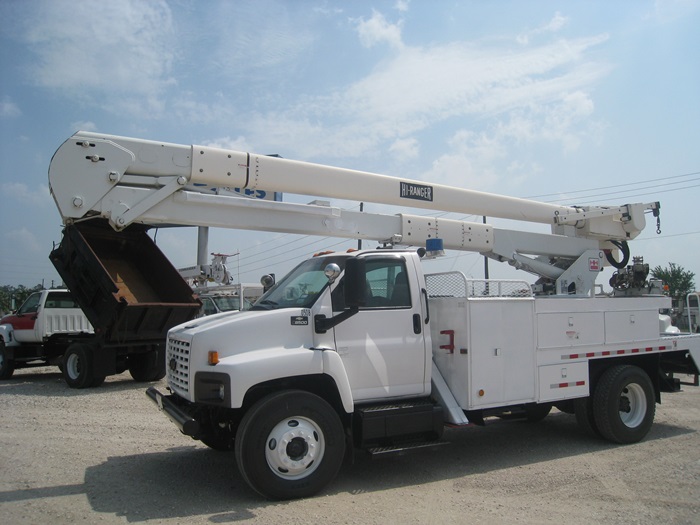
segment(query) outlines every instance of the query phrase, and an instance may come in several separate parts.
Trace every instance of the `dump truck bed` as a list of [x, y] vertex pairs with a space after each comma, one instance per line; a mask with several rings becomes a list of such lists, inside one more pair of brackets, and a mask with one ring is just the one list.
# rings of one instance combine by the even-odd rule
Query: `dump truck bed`
[[103, 219], [96, 220], [66, 226], [61, 243], [50, 253], [50, 259], [98, 334], [110, 343], [162, 342], [170, 328], [194, 318], [202, 305], [185, 281], [147, 233], [147, 228], [135, 224], [120, 232], [113, 231]]

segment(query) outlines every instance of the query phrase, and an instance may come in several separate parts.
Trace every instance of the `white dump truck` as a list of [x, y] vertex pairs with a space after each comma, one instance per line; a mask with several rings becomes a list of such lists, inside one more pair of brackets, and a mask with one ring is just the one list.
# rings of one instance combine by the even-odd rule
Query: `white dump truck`
[[[52, 365], [62, 367], [65, 351], [73, 343], [90, 339], [94, 333], [93, 328], [69, 291], [65, 289], [52, 289], [38, 291], [31, 294], [16, 311], [0, 318], [0, 379], [9, 379], [17, 368], [21, 368]], [[72, 367], [75, 363], [71, 361], [67, 366]]]
[[[166, 225], [252, 229], [379, 241], [379, 249], [321, 254], [302, 262], [265, 293], [251, 310], [191, 320], [168, 330], [165, 356], [168, 393], [150, 387], [146, 393], [183, 433], [216, 449], [233, 451], [242, 476], [254, 490], [270, 498], [294, 498], [314, 495], [334, 479], [350, 450], [363, 449], [377, 456], [439, 444], [445, 426], [483, 425], [490, 417], [544, 418], [553, 407], [573, 414], [586, 431], [617, 443], [636, 443], [648, 434], [662, 392], [677, 392], [685, 381], [697, 384], [700, 360], [700, 336], [674, 332], [659, 311], [671, 307], [660, 283], [648, 279], [648, 266], [638, 257], [630, 265], [630, 242], [645, 228], [647, 213], [659, 220], [659, 202], [605, 206], [568, 207], [243, 152], [80, 132], [60, 146], [51, 163], [48, 180], [67, 231], [91, 226], [112, 232], [114, 243], [133, 229]], [[388, 215], [347, 211], [316, 200], [309, 205], [258, 201], [232, 196], [229, 188], [303, 194], [315, 197], [369, 201], [412, 208], [481, 215], [549, 225], [549, 231], [537, 233], [497, 228], [487, 224], [408, 213]], [[460, 272], [428, 272], [430, 260], [446, 249], [474, 251], [538, 276], [537, 282], [468, 279]], [[605, 265], [614, 265], [613, 294], [596, 295], [596, 280]]]

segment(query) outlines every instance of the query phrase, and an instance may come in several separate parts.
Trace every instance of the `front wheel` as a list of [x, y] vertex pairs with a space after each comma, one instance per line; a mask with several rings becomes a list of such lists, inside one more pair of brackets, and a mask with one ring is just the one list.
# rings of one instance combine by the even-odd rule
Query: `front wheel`
[[307, 497], [316, 493], [335, 478], [341, 466], [345, 451], [345, 439], [343, 426], [337, 412], [325, 401], [316, 395], [303, 391], [292, 390], [272, 394], [258, 401], [245, 415], [238, 429], [235, 444], [236, 460], [243, 478], [255, 490], [264, 496], [273, 499], [286, 499]]
[[596, 387], [593, 399], [593, 412], [598, 430], [603, 437], [611, 441], [619, 443], [632, 443], [637, 442], [644, 438], [649, 431], [653, 423], [655, 412], [655, 399], [653, 386], [649, 377], [641, 368], [629, 365], [620, 365], [609, 368], [601, 377]]
[[15, 365], [13, 360], [9, 358], [7, 350], [3, 339], [0, 338], [0, 379], [7, 379], [11, 378], [13, 374], [15, 369]]

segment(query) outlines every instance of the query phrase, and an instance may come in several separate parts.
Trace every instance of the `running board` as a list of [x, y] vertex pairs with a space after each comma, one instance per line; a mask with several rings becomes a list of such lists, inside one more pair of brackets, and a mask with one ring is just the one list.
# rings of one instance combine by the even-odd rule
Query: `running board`
[[418, 452], [425, 450], [433, 450], [451, 443], [446, 441], [438, 441], [434, 442], [428, 442], [410, 443], [399, 445], [380, 447], [374, 447], [366, 449], [367, 453], [370, 455], [371, 459], [381, 459], [389, 457], [400, 456], [406, 455], [411, 453]]

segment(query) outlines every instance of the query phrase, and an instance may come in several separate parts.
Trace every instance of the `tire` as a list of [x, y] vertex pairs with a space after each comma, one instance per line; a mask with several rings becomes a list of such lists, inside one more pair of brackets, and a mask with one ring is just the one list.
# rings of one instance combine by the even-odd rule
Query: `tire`
[[133, 379], [138, 382], [144, 382], [157, 381], [165, 377], [166, 371], [164, 351], [157, 347], [144, 353], [128, 355], [128, 369]]
[[344, 429], [338, 414], [326, 401], [315, 395], [304, 391], [291, 390], [272, 394], [260, 400], [245, 414], [238, 428], [235, 443], [236, 460], [243, 478], [256, 491], [269, 499], [285, 499], [309, 497], [317, 493], [335, 478], [341, 466], [345, 452], [345, 438]]
[[609, 441], [624, 444], [638, 442], [646, 436], [653, 423], [655, 412], [655, 397], [653, 385], [648, 375], [639, 367], [628, 365], [620, 365], [609, 368], [601, 377], [596, 387], [593, 402], [593, 411], [596, 424], [602, 436]]
[[[102, 383], [94, 384], [99, 378], [94, 375], [93, 366], [94, 359], [91, 347], [89, 345], [76, 343], [69, 346], [63, 357], [63, 365], [62, 372], [65, 380], [69, 387], [79, 389], [88, 388], [93, 386], [97, 386]], [[104, 376], [101, 380], [104, 381]]]
[[543, 404], [526, 405], [525, 408], [526, 417], [527, 421], [532, 422], [539, 422], [546, 418], [550, 412], [552, 408], [552, 404], [545, 403]]
[[573, 400], [574, 413], [579, 427], [588, 435], [592, 437], [601, 437], [601, 435], [596, 424], [593, 412], [593, 404], [592, 397], [586, 397], [584, 398], [578, 398]]
[[8, 357], [8, 352], [5, 345], [4, 340], [0, 339], [0, 379], [7, 379], [11, 378], [14, 372], [15, 368], [15, 364], [13, 360]]

